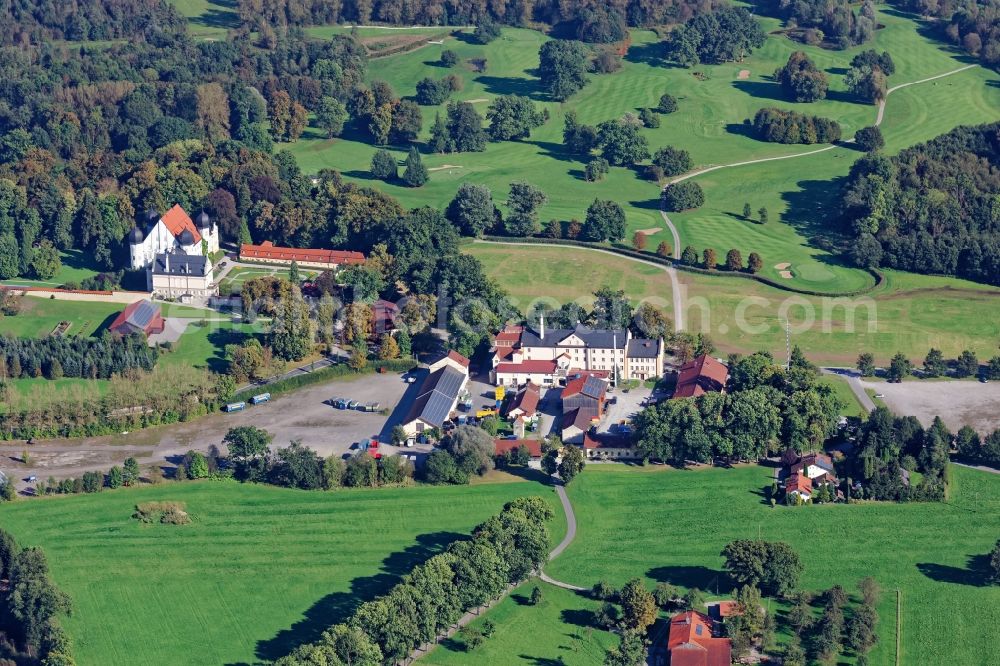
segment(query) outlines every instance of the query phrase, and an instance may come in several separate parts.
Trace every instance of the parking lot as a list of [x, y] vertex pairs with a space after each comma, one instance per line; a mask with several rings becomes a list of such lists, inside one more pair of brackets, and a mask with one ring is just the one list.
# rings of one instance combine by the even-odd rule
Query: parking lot
[[[328, 383], [306, 388], [239, 412], [213, 414], [193, 421], [111, 436], [68, 440], [38, 441], [30, 447], [31, 460], [28, 466], [20, 462], [21, 451], [27, 447], [22, 443], [10, 443], [0, 446], [0, 469], [13, 478], [22, 479], [35, 474], [38, 478], [76, 476], [85, 471], [104, 470], [130, 456], [136, 456], [141, 463], [175, 459], [191, 449], [206, 451], [210, 445], [222, 447], [222, 439], [230, 428], [242, 425], [253, 425], [273, 434], [273, 447], [284, 447], [294, 439], [326, 456], [347, 453], [353, 443], [377, 436], [387, 442], [392, 418], [405, 413], [406, 404], [394, 409], [413, 384], [407, 384], [397, 372], [337, 379]], [[389, 423], [383, 414], [333, 408], [327, 401], [338, 396], [363, 402], [377, 402], [391, 411]], [[421, 447], [402, 449], [408, 453], [420, 452]], [[395, 452], [394, 447], [386, 447], [384, 454]]]
[[947, 426], [954, 432], [966, 424], [984, 434], [1000, 428], [1000, 382], [982, 383], [976, 380], [910, 381], [895, 383], [862, 380], [861, 385], [885, 396], [881, 399], [889, 409], [898, 415], [912, 415], [917, 417], [923, 425], [929, 426], [939, 414]]
[[598, 432], [618, 432], [617, 426], [623, 421], [630, 421], [643, 408], [645, 401], [649, 399], [652, 394], [652, 390], [644, 387], [630, 389], [627, 393], [620, 389], [616, 389], [608, 394], [609, 405], [607, 404], [605, 417], [598, 426]]

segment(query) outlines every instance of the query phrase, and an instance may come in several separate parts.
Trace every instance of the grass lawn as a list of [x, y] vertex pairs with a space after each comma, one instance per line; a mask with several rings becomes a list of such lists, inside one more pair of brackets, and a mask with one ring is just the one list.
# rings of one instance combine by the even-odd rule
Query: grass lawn
[[863, 416], [867, 413], [851, 389], [846, 379], [838, 376], [824, 375], [820, 378], [819, 383], [830, 386], [844, 405], [841, 410], [841, 414], [848, 417]]
[[[686, 311], [685, 325], [689, 331], [702, 331], [710, 335], [722, 351], [743, 353], [766, 349], [782, 360], [785, 356], [785, 318], [791, 322], [791, 340], [817, 362], [853, 365], [859, 352], [872, 352], [880, 362], [887, 362], [898, 350], [920, 360], [932, 346], [941, 349], [947, 357], [956, 357], [963, 349], [972, 349], [985, 359], [995, 356], [1000, 332], [1000, 290], [959, 279], [887, 271], [885, 284], [863, 298], [847, 299], [854, 307], [854, 328], [850, 328], [849, 310], [835, 300], [801, 296], [739, 278], [701, 275], [680, 271]], [[740, 312], [746, 325], [739, 325]]]
[[[632, 576], [645, 576], [651, 586], [658, 581], [726, 593], [720, 550], [732, 539], [757, 537], [790, 542], [801, 555], [805, 569], [800, 586], [815, 591], [839, 584], [852, 591], [858, 579], [871, 574], [884, 589], [879, 609], [879, 643], [871, 653], [873, 666], [895, 664], [895, 589], [902, 590], [902, 664], [988, 664], [1000, 648], [1000, 635], [994, 629], [1000, 620], [1000, 587], [986, 585], [975, 558], [989, 552], [1000, 533], [1000, 476], [953, 466], [950, 498], [947, 503], [907, 504], [860, 504], [771, 509], [758, 493], [771, 482], [771, 469], [754, 466], [686, 471], [658, 468], [625, 468], [618, 466], [591, 466], [569, 488], [579, 525], [576, 541], [545, 569], [552, 577], [586, 587], [603, 578], [619, 586]], [[948, 631], [940, 631], [942, 617], [948, 617]], [[526, 635], [522, 650], [533, 644]]]
[[261, 331], [260, 324], [248, 324], [211, 321], [203, 325], [197, 325], [193, 322], [189, 324], [185, 331], [174, 345], [173, 351], [162, 355], [159, 363], [169, 366], [174, 364], [201, 368], [206, 367], [217, 372], [223, 372], [226, 366], [225, 349], [226, 344], [240, 344], [249, 336]]
[[238, 27], [237, 2], [233, 0], [169, 0], [170, 4], [174, 5], [180, 14], [188, 18], [189, 33], [196, 38], [214, 38], [223, 39], [227, 31]]
[[[237, 293], [241, 290], [243, 283], [252, 278], [273, 275], [287, 278], [289, 275], [289, 269], [285, 268], [270, 268], [265, 266], [257, 267], [241, 267], [233, 267], [219, 285], [224, 290], [227, 286], [233, 293]], [[300, 268], [300, 277], [303, 279], [309, 279], [318, 273]]]
[[126, 305], [117, 303], [59, 300], [34, 297], [24, 297], [21, 302], [21, 312], [15, 316], [0, 316], [0, 333], [7, 333], [20, 337], [43, 337], [49, 335], [61, 321], [70, 321], [71, 325], [66, 334], [72, 336], [92, 336], [110, 324]]
[[[473, 652], [466, 652], [461, 634], [445, 641], [420, 661], [430, 665], [445, 666], [481, 663], [496, 666], [527, 664], [593, 665], [602, 663], [607, 649], [618, 644], [618, 637], [608, 632], [592, 628], [593, 616], [599, 609], [600, 603], [580, 594], [534, 580], [522, 585], [481, 618], [476, 620], [469, 626], [480, 629], [487, 618], [496, 625], [495, 633]], [[536, 585], [542, 590], [542, 600], [537, 606], [528, 605], [532, 589]]]
[[[770, 144], [745, 136], [740, 123], [764, 106], [777, 106], [830, 117], [841, 123], [846, 137], [874, 120], [876, 107], [852, 101], [845, 91], [842, 73], [852, 57], [863, 48], [888, 49], [899, 67], [890, 86], [950, 71], [966, 64], [945, 47], [918, 34], [919, 22], [893, 11], [882, 11], [878, 20], [885, 25], [872, 44], [843, 51], [822, 50], [775, 36], [743, 63], [682, 69], [661, 67], [654, 33], [632, 30], [633, 44], [620, 73], [590, 77], [589, 86], [562, 105], [547, 101], [534, 74], [538, 49], [547, 37], [536, 31], [505, 29], [502, 38], [484, 47], [453, 39], [412, 52], [371, 61], [369, 78], [386, 80], [402, 95], [413, 95], [418, 79], [458, 72], [466, 86], [453, 99], [473, 101], [482, 114], [493, 96], [511, 93], [530, 96], [550, 112], [550, 120], [526, 141], [489, 144], [485, 152], [425, 156], [425, 164], [432, 170], [430, 183], [417, 189], [371, 181], [368, 169], [375, 147], [355, 133], [328, 140], [313, 127], [290, 148], [308, 173], [327, 167], [339, 169], [350, 180], [379, 187], [409, 206], [444, 206], [464, 180], [488, 185], [502, 206], [511, 181], [524, 180], [543, 188], [550, 200], [541, 210], [541, 219], [582, 219], [587, 205], [595, 198], [615, 199], [626, 208], [629, 230], [651, 230], [650, 246], [672, 240], [657, 211], [658, 188], [629, 169], [613, 168], [604, 182], [587, 184], [582, 177], [584, 162], [562, 152], [561, 133], [566, 111], [576, 111], [582, 122], [596, 123], [653, 105], [667, 91], [679, 98], [679, 111], [663, 118], [661, 128], [642, 130], [653, 150], [668, 144], [689, 150], [697, 167], [805, 152], [815, 147]], [[673, 216], [684, 244], [716, 248], [722, 257], [731, 247], [763, 255], [766, 274], [777, 277], [776, 263], [791, 262], [795, 283], [818, 290], [840, 291], [861, 288], [872, 281], [865, 273], [847, 266], [814, 244], [817, 237], [840, 240], [825, 220], [837, 194], [835, 179], [845, 176], [859, 153], [849, 149], [836, 149], [808, 157], [718, 171], [697, 178], [706, 191], [707, 204], [698, 210]], [[976, 67], [949, 79], [901, 90], [889, 99], [884, 130], [890, 151], [925, 140], [961, 124], [992, 121], [1000, 99], [997, 74]], [[832, 79], [828, 99], [805, 105], [785, 101], [769, 75], [796, 50], [805, 50]], [[743, 202], [768, 208], [770, 222], [764, 226], [740, 219]], [[450, 71], [437, 65], [442, 49], [456, 50], [462, 63]], [[424, 107], [424, 139], [427, 135], [438, 108]], [[485, 73], [474, 72], [467, 61], [484, 57], [489, 64]], [[778, 21], [762, 19], [765, 29], [778, 28]], [[393, 153], [402, 161], [406, 152], [399, 146]], [[750, 70], [749, 79], [738, 78], [742, 69]], [[945, 106], [957, 113], [932, 113]]]
[[[386, 591], [400, 576], [501, 508], [502, 504], [517, 496], [535, 494], [548, 498], [556, 509], [558, 502], [550, 488], [521, 481], [462, 487], [425, 487], [321, 493], [213, 482], [161, 486], [74, 497], [55, 497], [0, 506], [0, 522], [25, 546], [43, 546], [57, 582], [74, 600], [74, 614], [63, 622], [74, 640], [76, 660], [82, 664], [119, 664], [154, 663], [219, 665], [274, 660], [301, 642], [316, 640], [323, 629], [346, 618], [358, 604]], [[186, 526], [142, 525], [129, 518], [136, 503], [155, 500], [184, 501], [194, 522]], [[557, 527], [553, 539], [563, 536]]]
[[83, 280], [94, 276], [102, 270], [96, 267], [82, 250], [71, 249], [60, 251], [60, 255], [62, 263], [60, 270], [48, 280], [37, 280], [18, 278], [0, 281], [0, 284], [7, 284], [48, 287], [57, 287], [70, 282], [74, 282], [78, 284]]
[[624, 290], [628, 298], [635, 304], [646, 300], [668, 313], [672, 308], [671, 278], [662, 267], [644, 264], [611, 254], [563, 246], [537, 247], [476, 243], [463, 246], [463, 252], [479, 259], [483, 264], [488, 276], [498, 281], [509, 294], [516, 307], [525, 312], [536, 299], [560, 305], [574, 300], [588, 308], [593, 304], [593, 292], [603, 286]]

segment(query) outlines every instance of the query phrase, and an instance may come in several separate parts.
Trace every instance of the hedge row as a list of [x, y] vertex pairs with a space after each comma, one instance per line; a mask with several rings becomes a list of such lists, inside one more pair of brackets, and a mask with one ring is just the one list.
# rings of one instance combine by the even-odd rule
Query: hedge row
[[370, 364], [360, 371], [352, 369], [345, 363], [328, 366], [311, 372], [296, 375], [263, 385], [249, 387], [235, 393], [229, 402], [246, 402], [255, 395], [266, 392], [274, 396], [300, 388], [325, 382], [341, 377], [365, 374], [373, 374], [383, 369], [387, 372], [407, 372], [419, 365], [415, 359], [396, 359], [394, 360], [381, 360]]
[[695, 273], [716, 276], [725, 276], [753, 280], [784, 291], [811, 296], [826, 297], [848, 297], [864, 295], [872, 291], [883, 283], [884, 275], [879, 271], [872, 269], [866, 270], [874, 279], [876, 283], [863, 289], [841, 292], [827, 292], [798, 288], [764, 276], [748, 273], [706, 269], [652, 253], [640, 251], [624, 247], [570, 239], [562, 239], [530, 237], [485, 236], [481, 239], [488, 242], [530, 244], [563, 245], [602, 250], [632, 258]]

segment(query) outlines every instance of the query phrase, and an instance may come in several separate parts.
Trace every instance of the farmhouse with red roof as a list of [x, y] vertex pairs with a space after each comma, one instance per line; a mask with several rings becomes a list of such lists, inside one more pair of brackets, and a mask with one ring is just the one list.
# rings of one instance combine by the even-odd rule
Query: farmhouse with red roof
[[271, 241], [265, 241], [259, 245], [243, 244], [240, 248], [240, 261], [246, 261], [279, 265], [290, 265], [294, 261], [301, 267], [335, 271], [346, 265], [357, 265], [364, 264], [366, 258], [362, 253], [353, 251], [301, 248], [294, 248], [275, 246]]
[[724, 392], [725, 387], [728, 380], [728, 369], [725, 365], [708, 355], [704, 354], [685, 364], [679, 369], [677, 383], [673, 396], [675, 398], [697, 397], [708, 392]]
[[732, 662], [731, 639], [713, 636], [712, 621], [706, 614], [695, 611], [688, 611], [671, 617], [667, 646], [670, 666], [729, 666]]

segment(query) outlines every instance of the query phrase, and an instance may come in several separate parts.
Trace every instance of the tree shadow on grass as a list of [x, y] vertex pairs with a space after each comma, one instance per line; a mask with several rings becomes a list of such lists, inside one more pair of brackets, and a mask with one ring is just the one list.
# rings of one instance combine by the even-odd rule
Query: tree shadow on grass
[[730, 586], [728, 579], [723, 572], [700, 566], [665, 566], [653, 568], [647, 571], [646, 575], [656, 581], [689, 588], [697, 588], [704, 591], [710, 590], [724, 592], [729, 590]]
[[779, 84], [772, 82], [756, 81], [738, 80], [732, 82], [732, 86], [738, 90], [744, 92], [757, 99], [764, 99], [787, 102], [788, 101]]
[[539, 150], [541, 155], [565, 162], [579, 162], [578, 157], [568, 152], [562, 144], [554, 142], [537, 140], [526, 140], [521, 143], [536, 146]]
[[[231, 344], [241, 344], [252, 336], [252, 334], [229, 328], [219, 328], [209, 333], [207, 337], [208, 341], [214, 348], [214, 352], [211, 357], [206, 359], [208, 368], [214, 372], [219, 373], [224, 373], [228, 367], [228, 362], [225, 357], [225, 346]], [[190, 328], [194, 324], [188, 324]]]
[[[782, 193], [782, 199], [788, 204], [781, 220], [803, 235], [812, 245], [828, 251], [842, 251], [846, 249], [847, 236], [841, 230], [840, 218], [841, 214], [839, 207], [840, 195], [847, 177], [839, 177], [827, 181], [803, 180], [796, 183], [798, 189]], [[830, 257], [816, 257], [821, 261], [826, 261], [834, 265], [847, 265], [844, 261]], [[846, 158], [853, 160], [855, 156], [851, 155]]]
[[967, 556], [967, 564], [965, 568], [951, 566], [932, 563], [918, 563], [916, 566], [921, 573], [935, 581], [952, 584], [958, 584], [977, 587], [984, 587], [992, 585], [990, 561], [989, 555], [978, 554]]
[[596, 623], [596, 616], [594, 612], [586, 609], [563, 609], [560, 615], [562, 622], [573, 625], [585, 628], [590, 627], [594, 627]]
[[521, 654], [517, 656], [526, 662], [535, 666], [565, 666], [565, 661], [560, 658], [537, 657], [525, 654]]
[[517, 95], [530, 98], [535, 101], [550, 101], [548, 97], [540, 88], [537, 80], [519, 77], [505, 77], [486, 75], [480, 75], [474, 79], [485, 87], [485, 92], [496, 95]]
[[389, 554], [381, 564], [382, 571], [373, 575], [357, 578], [351, 581], [350, 592], [337, 592], [326, 595], [306, 610], [301, 620], [269, 639], [259, 641], [256, 647], [256, 656], [260, 659], [270, 662], [290, 653], [296, 646], [317, 641], [323, 632], [332, 626], [348, 619], [361, 604], [383, 594], [400, 581], [401, 576], [418, 564], [443, 551], [447, 544], [468, 536], [463, 534], [441, 531], [416, 536], [415, 543], [398, 552]]
[[640, 45], [631, 45], [624, 57], [624, 60], [631, 63], [644, 64], [654, 67], [663, 67], [676, 66], [672, 63], [669, 63], [664, 60], [664, 47], [662, 43], [658, 42], [651, 42]]

